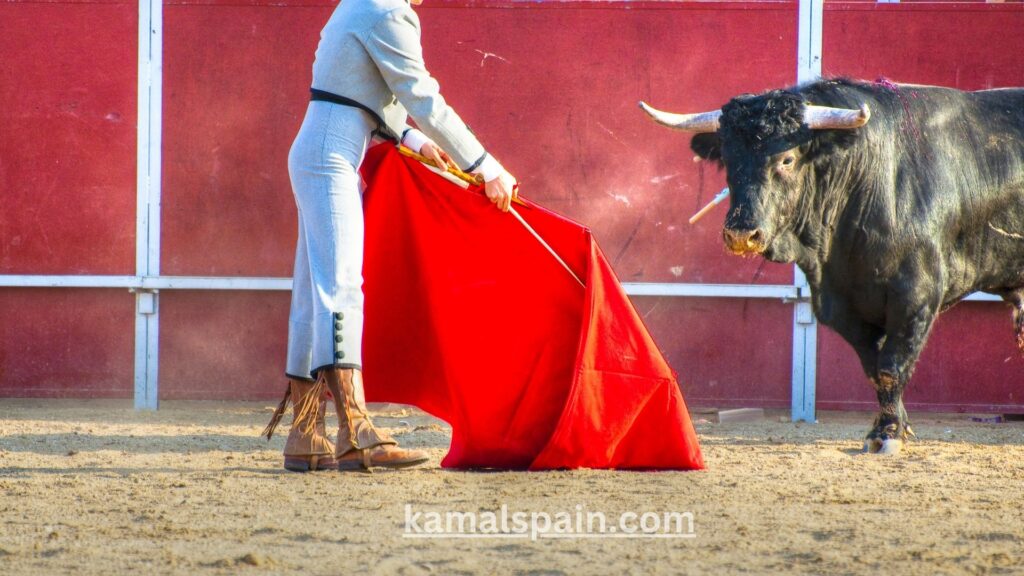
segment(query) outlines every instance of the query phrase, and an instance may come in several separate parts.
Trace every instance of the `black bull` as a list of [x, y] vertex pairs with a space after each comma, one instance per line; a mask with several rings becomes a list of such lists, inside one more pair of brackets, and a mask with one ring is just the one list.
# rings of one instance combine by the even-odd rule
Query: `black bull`
[[[896, 453], [911, 432], [901, 397], [937, 315], [976, 290], [998, 295], [1012, 305], [1017, 342], [1024, 351], [1024, 88], [964, 92], [948, 88], [827, 80], [782, 90], [734, 98], [718, 111], [697, 115], [673, 115], [646, 108], [658, 122], [697, 133], [690, 146], [701, 157], [725, 167], [732, 201], [722, 233], [727, 247], [736, 254], [757, 254], [776, 262], [795, 262], [805, 273], [811, 288], [813, 308], [820, 322], [835, 330], [855, 349], [876, 391], [881, 410], [865, 443], [866, 451]], [[820, 121], [822, 109], [839, 121]]]

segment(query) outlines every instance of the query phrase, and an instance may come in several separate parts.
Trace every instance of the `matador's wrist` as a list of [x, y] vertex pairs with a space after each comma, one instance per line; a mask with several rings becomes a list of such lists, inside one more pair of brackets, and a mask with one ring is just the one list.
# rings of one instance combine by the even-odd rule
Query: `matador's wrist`
[[414, 128], [409, 128], [404, 132], [401, 143], [410, 149], [418, 153], [422, 148], [424, 144], [429, 143], [433, 144], [433, 141], [420, 131]]

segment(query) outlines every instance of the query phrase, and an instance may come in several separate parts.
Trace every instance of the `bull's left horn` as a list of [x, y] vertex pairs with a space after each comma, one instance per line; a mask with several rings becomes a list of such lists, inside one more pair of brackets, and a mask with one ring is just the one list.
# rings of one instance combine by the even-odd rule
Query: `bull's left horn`
[[869, 120], [871, 115], [869, 107], [865, 103], [859, 110], [836, 108], [822, 106], [806, 105], [804, 113], [804, 122], [812, 129], [854, 129], [864, 126]]
[[641, 101], [639, 105], [652, 119], [658, 123], [674, 129], [691, 132], [700, 133], [717, 132], [719, 125], [719, 120], [721, 116], [721, 110], [692, 114], [678, 114], [659, 111]]

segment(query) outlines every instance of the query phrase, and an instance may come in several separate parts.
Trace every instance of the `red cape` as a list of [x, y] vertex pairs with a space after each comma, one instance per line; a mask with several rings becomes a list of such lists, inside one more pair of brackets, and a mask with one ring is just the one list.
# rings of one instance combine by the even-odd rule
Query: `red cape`
[[532, 203], [515, 208], [587, 285], [584, 289], [511, 214], [499, 213], [476, 186], [467, 190], [397, 152], [391, 144], [371, 148], [361, 170], [366, 181], [364, 288], [365, 295], [364, 376], [368, 400], [412, 404], [452, 424], [452, 442], [441, 466], [459, 468], [557, 469], [562, 468], [681, 469], [704, 468], [698, 441], [674, 375], [623, 290], [588, 229]]

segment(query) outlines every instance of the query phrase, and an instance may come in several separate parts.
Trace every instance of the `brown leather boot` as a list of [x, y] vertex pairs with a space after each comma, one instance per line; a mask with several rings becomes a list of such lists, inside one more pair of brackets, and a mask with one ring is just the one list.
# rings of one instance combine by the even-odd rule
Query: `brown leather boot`
[[403, 468], [420, 464], [430, 459], [424, 451], [398, 448], [396, 441], [388, 435], [374, 427], [367, 413], [357, 400], [356, 391], [361, 385], [361, 372], [354, 369], [327, 368], [320, 371], [318, 383], [323, 380], [333, 396], [339, 419], [339, 429], [335, 454], [338, 469], [343, 471], [364, 469], [368, 470], [372, 467]]
[[335, 469], [337, 465], [334, 456], [334, 446], [326, 435], [325, 426], [326, 398], [325, 399], [326, 386], [322, 383], [313, 383], [289, 378], [289, 385], [282, 400], [263, 433], [269, 440], [282, 417], [290, 399], [293, 406], [293, 419], [289, 435], [284, 448], [284, 466], [287, 470], [301, 472]]

